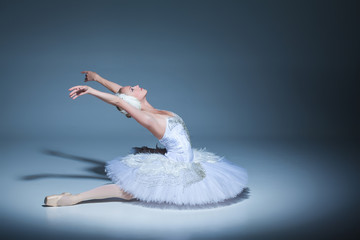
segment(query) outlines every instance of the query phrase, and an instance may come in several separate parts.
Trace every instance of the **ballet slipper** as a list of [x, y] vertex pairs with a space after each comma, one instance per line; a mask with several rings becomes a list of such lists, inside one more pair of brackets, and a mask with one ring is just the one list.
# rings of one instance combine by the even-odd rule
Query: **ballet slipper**
[[44, 203], [46, 206], [50, 206], [55, 207], [59, 206], [58, 203], [58, 202], [62, 197], [71, 195], [71, 193], [65, 192], [61, 194], [47, 196], [44, 201]]

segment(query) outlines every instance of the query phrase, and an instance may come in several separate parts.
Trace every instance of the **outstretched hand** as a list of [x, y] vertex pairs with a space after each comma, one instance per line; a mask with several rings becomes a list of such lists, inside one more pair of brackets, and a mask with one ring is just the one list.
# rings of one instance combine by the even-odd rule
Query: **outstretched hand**
[[71, 91], [69, 95], [72, 99], [76, 99], [76, 98], [85, 94], [91, 93], [89, 92], [93, 89], [91, 87], [87, 86], [75, 86], [69, 89], [69, 91]]
[[90, 81], [96, 81], [100, 79], [101, 78], [100, 75], [99, 76], [96, 72], [88, 71], [82, 71], [81, 73], [85, 74], [85, 80], [84, 80], [85, 82]]

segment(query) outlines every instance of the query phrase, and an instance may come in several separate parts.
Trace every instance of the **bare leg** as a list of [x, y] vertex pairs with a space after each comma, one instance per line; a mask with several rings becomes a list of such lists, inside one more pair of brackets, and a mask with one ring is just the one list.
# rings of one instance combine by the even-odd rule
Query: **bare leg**
[[[45, 204], [51, 206], [67, 206], [76, 204], [83, 201], [100, 199], [113, 198], [120, 198], [128, 200], [133, 199], [132, 195], [123, 191], [120, 187], [115, 184], [107, 184], [109, 185], [104, 185], [85, 192], [74, 195], [69, 194], [61, 195], [57, 195], [49, 196], [45, 198]], [[59, 197], [54, 197], [54, 196], [58, 196]], [[53, 200], [50, 198], [53, 197]]]

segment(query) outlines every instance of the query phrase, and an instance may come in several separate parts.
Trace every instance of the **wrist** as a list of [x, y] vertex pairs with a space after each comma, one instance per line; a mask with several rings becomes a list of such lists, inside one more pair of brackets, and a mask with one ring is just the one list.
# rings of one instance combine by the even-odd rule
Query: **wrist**
[[104, 80], [101, 76], [97, 76], [99, 77], [94, 78], [95, 81], [99, 83], [100, 83]]
[[91, 95], [94, 95], [96, 90], [90, 87], [88, 87], [88, 89], [87, 93]]

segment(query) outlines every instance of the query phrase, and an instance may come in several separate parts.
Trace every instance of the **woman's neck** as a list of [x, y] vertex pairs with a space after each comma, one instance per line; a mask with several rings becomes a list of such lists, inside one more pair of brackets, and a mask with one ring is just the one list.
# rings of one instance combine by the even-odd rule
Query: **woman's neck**
[[153, 112], [157, 110], [158, 109], [156, 109], [148, 102], [146, 98], [144, 98], [141, 102], [141, 109], [145, 111]]

